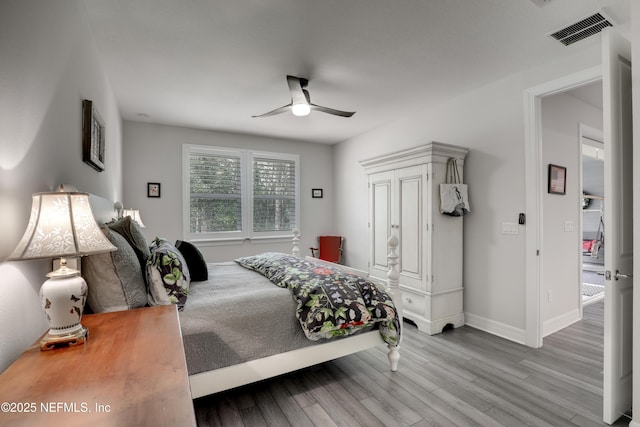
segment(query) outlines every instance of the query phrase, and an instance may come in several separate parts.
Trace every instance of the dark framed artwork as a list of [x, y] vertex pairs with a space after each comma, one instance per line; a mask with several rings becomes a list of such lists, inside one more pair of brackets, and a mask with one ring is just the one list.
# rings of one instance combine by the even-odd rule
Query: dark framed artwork
[[91, 100], [83, 100], [82, 107], [82, 135], [83, 161], [99, 172], [104, 171], [105, 167], [104, 163], [105, 145], [105, 127], [104, 122], [95, 108]]
[[151, 183], [151, 182], [147, 184], [147, 197], [156, 198], [160, 198], [161, 194], [161, 184], [159, 183]]
[[319, 189], [315, 188], [317, 189], [312, 189], [312, 198], [323, 198], [323, 189]]
[[566, 194], [566, 167], [564, 167], [552, 164], [549, 164], [548, 173], [548, 193], [553, 194], [558, 194], [562, 195]]

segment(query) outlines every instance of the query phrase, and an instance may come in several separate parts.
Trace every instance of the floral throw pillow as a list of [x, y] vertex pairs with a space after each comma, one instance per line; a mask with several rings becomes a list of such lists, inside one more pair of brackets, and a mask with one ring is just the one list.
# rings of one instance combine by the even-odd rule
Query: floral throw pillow
[[179, 250], [165, 239], [160, 238], [156, 238], [149, 247], [150, 251], [150, 256], [147, 261], [146, 268], [147, 283], [149, 288], [148, 293], [148, 300], [151, 305], [162, 305], [177, 304], [179, 309], [183, 308], [186, 302], [190, 283], [190, 275], [187, 264]]

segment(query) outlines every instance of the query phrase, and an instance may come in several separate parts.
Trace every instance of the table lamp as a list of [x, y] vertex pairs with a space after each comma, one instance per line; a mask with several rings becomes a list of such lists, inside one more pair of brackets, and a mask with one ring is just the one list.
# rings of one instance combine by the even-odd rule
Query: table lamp
[[49, 330], [40, 343], [41, 350], [50, 350], [59, 345], [76, 345], [84, 343], [88, 330], [80, 324], [88, 291], [87, 285], [78, 270], [67, 267], [66, 258], [107, 252], [116, 250], [97, 225], [92, 213], [87, 193], [71, 192], [47, 192], [33, 194], [31, 214], [26, 230], [21, 240], [8, 259], [13, 260], [24, 260], [54, 258], [60, 258], [60, 268], [47, 274], [48, 279], [43, 284], [40, 290], [40, 299], [47, 316], [49, 324]]
[[138, 209], [124, 209], [123, 212], [123, 217], [130, 216], [132, 220], [136, 222], [140, 227], [145, 227], [145, 226], [141, 220], [141, 217]]

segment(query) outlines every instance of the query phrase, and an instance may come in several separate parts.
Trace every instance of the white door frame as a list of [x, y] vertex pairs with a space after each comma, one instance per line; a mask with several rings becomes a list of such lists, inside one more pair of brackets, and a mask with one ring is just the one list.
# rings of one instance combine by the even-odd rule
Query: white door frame
[[527, 215], [525, 235], [525, 345], [536, 348], [542, 347], [543, 334], [541, 310], [542, 288], [540, 283], [541, 271], [541, 258], [544, 254], [540, 252], [542, 245], [542, 209], [543, 179], [541, 124], [541, 98], [546, 96], [565, 91], [601, 80], [602, 76], [601, 66], [597, 66], [533, 87], [525, 91], [525, 208]]

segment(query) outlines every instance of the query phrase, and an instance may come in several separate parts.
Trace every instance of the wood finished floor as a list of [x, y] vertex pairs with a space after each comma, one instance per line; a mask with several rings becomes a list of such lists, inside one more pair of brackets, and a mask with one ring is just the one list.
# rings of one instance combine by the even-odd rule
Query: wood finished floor
[[[399, 372], [391, 373], [383, 346], [270, 380], [193, 401], [199, 427], [216, 426], [415, 426], [596, 426], [605, 425], [602, 420], [603, 303], [599, 302], [585, 307], [583, 320], [546, 338], [542, 349], [531, 349], [466, 326], [443, 334], [431, 336], [421, 333], [413, 326], [406, 323]], [[629, 420], [619, 419], [615, 426], [627, 426]]]

